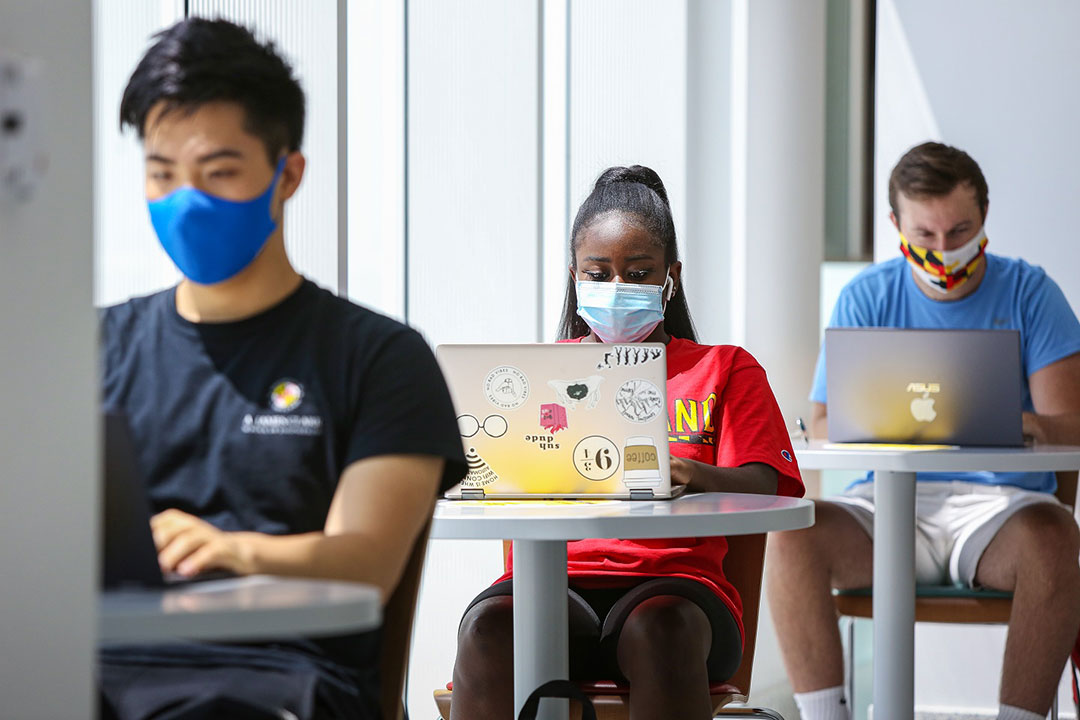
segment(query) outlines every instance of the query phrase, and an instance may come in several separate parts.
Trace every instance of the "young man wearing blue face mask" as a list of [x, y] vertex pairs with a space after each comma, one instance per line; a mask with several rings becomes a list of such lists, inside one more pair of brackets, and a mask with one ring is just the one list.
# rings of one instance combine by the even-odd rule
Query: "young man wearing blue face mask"
[[[939, 143], [926, 143], [910, 150], [893, 169], [889, 189], [892, 220], [900, 234], [901, 257], [868, 268], [843, 289], [829, 325], [958, 329], [1014, 329], [1020, 331], [1024, 371], [1024, 432], [1037, 442], [1080, 445], [1080, 325], [1059, 288], [1042, 269], [1017, 260], [986, 253], [987, 185], [980, 168], [965, 152]], [[1000, 694], [1000, 718], [1010, 720], [1045, 718], [1080, 623], [1080, 534], [1071, 513], [1052, 496], [1057, 483], [1052, 473], [920, 473], [917, 496], [916, 577], [919, 584], [959, 584], [1014, 592]], [[840, 641], [830, 589], [869, 587], [872, 574], [873, 486], [868, 476], [831, 502], [818, 502], [814, 528], [772, 536], [769, 545], [769, 597], [787, 667], [803, 718], [810, 720], [845, 720], [851, 716], [842, 695], [843, 669]], [[820, 355], [811, 398], [814, 404], [813, 431], [819, 438], [828, 435], [824, 354]]]
[[[124, 93], [120, 119], [144, 140], [148, 214], [163, 247], [185, 277], [175, 288], [109, 308], [103, 316], [104, 406], [128, 417], [153, 510], [152, 527], [161, 569], [187, 575], [216, 570], [363, 581], [390, 595], [438, 494], [464, 475], [464, 460], [452, 405], [432, 353], [417, 332], [337, 297], [300, 276], [288, 260], [282, 227], [286, 205], [301, 183], [306, 161], [300, 151], [305, 97], [291, 70], [270, 45], [260, 45], [246, 29], [227, 22], [190, 19], [161, 33], [136, 68]], [[246, 646], [199, 644], [104, 648], [101, 655], [102, 717], [156, 717], [167, 708], [182, 717], [379, 717], [377, 666], [379, 638], [375, 633], [311, 640], [299, 638]]]

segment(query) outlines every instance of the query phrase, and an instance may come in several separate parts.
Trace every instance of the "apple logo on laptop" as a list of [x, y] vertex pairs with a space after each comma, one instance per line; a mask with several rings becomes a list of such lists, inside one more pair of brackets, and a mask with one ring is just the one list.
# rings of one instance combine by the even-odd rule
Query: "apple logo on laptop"
[[937, 414], [934, 405], [935, 400], [929, 396], [932, 393], [936, 393], [940, 392], [940, 384], [936, 383], [913, 383], [908, 384], [907, 392], [921, 392], [923, 396], [912, 399], [910, 405], [910, 410], [914, 419], [919, 422], [931, 422], [936, 418]]
[[933, 406], [935, 401], [934, 399], [929, 397], [927, 393], [922, 397], [913, 399], [910, 404], [911, 413], [915, 420], [921, 422], [931, 422], [935, 419], [937, 414]]

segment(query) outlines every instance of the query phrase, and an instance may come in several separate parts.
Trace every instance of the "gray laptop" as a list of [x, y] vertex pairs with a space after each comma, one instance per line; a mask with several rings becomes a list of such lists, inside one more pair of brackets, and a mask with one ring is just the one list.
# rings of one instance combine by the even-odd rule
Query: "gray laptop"
[[105, 589], [116, 589], [128, 587], [155, 588], [235, 576], [231, 572], [215, 570], [190, 577], [172, 573], [163, 573], [159, 565], [150, 525], [150, 505], [137, 467], [135, 448], [126, 416], [108, 412], [103, 418], [104, 440], [104, 469], [105, 491], [103, 506], [102, 561], [102, 584]]
[[451, 499], [666, 499], [671, 497], [666, 386], [667, 371], [665, 345], [652, 343], [626, 345], [569, 342], [564, 344], [440, 345], [436, 352], [458, 414], [458, 422], [469, 470], [463, 482], [445, 495]]
[[919, 330], [884, 328], [830, 328], [824, 333], [828, 397], [828, 435], [831, 442], [878, 442], [980, 446], [1022, 446], [1021, 399], [1022, 376], [1019, 332], [1014, 330]]

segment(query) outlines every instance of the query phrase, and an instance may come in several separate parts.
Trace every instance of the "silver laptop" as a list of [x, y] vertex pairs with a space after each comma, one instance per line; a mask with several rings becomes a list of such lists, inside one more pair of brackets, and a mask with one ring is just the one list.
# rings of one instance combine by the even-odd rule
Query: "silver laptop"
[[974, 446], [1022, 446], [1021, 399], [1022, 376], [1019, 332], [1014, 330], [921, 330], [878, 328], [829, 328], [825, 333], [829, 441], [838, 442], [877, 442], [947, 444]]
[[452, 395], [468, 464], [467, 478], [445, 495], [453, 499], [527, 499], [564, 498], [662, 499], [671, 497], [666, 386], [667, 372], [665, 348], [662, 344], [613, 345], [596, 343], [517, 345], [440, 345], [436, 353]]

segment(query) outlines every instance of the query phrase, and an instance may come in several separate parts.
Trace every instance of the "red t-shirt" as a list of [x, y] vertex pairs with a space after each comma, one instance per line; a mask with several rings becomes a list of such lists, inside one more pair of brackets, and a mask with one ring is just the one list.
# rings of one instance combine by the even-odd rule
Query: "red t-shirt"
[[[766, 463], [779, 471], [777, 494], [800, 497], [805, 490], [785, 425], [763, 369], [748, 352], [737, 346], [704, 346], [685, 339], [672, 338], [667, 346], [669, 441], [672, 455], [720, 467], [734, 467], [753, 462]], [[627, 578], [682, 577], [701, 582], [715, 592], [732, 612], [742, 630], [742, 604], [736, 589], [724, 577], [723, 562], [728, 546], [723, 537], [642, 540], [590, 539], [568, 543], [568, 575], [580, 587], [607, 587], [627, 585]], [[512, 576], [512, 556], [500, 581]]]

